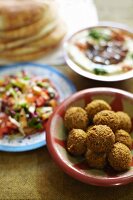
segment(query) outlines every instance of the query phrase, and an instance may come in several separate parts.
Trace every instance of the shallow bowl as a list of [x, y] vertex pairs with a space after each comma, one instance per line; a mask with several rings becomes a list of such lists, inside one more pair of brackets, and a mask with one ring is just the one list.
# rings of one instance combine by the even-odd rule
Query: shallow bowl
[[[133, 181], [133, 163], [128, 171], [120, 173], [117, 173], [111, 169], [109, 167], [103, 170], [97, 170], [89, 168], [86, 163], [83, 157], [74, 157], [69, 154], [66, 149], [66, 139], [67, 135], [66, 130], [64, 126], [63, 120], [66, 109], [71, 106], [78, 106], [85, 107], [86, 104], [95, 99], [102, 99], [108, 102], [111, 106], [114, 111], [123, 111], [129, 114], [132, 120], [133, 118], [133, 94], [121, 90], [110, 88], [93, 88], [91, 89], [87, 89], [76, 93], [67, 99], [59, 106], [51, 117], [48, 123], [46, 134], [47, 145], [50, 153], [52, 157], [62, 170], [74, 178], [86, 183], [89, 184], [101, 186], [110, 186], [126, 184]], [[132, 153], [133, 156], [133, 150]]]

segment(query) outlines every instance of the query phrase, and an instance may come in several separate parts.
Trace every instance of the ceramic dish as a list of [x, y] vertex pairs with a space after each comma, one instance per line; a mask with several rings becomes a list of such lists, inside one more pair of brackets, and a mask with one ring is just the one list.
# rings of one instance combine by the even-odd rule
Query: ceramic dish
[[[61, 73], [55, 69], [49, 66], [45, 65], [29, 63], [24, 63], [26, 64], [19, 64], [2, 67], [0, 69], [0, 77], [4, 77], [5, 75], [14, 74], [23, 70], [28, 74], [35, 75], [36, 75], [43, 78], [47, 78], [51, 80], [58, 92], [59, 96], [59, 103], [61, 102], [75, 92], [75, 88], [71, 81], [65, 76]], [[17, 138], [14, 139], [13, 137], [12, 140], [9, 136], [5, 136], [1, 139], [0, 140], [0, 150], [3, 151], [17, 152], [31, 150], [38, 148], [42, 146], [46, 145], [45, 131], [41, 133], [36, 133], [32, 135], [25, 137], [21, 136]]]
[[[112, 107], [113, 111], [119, 111], [119, 110], [127, 112], [133, 120], [133, 95], [127, 92], [121, 90], [110, 88], [92, 88], [94, 89], [89, 89], [78, 92], [70, 97], [61, 104], [54, 113], [50, 119], [47, 128], [47, 132], [46, 136], [48, 148], [50, 153], [52, 157], [55, 161], [61, 168], [61, 169], [74, 178], [86, 183], [101, 186], [109, 186], [126, 184], [133, 181], [133, 162], [129, 171], [121, 173], [117, 173], [109, 169], [101, 170], [92, 169], [88, 167], [85, 162], [83, 157], [74, 157], [70, 155], [67, 151], [65, 147], [66, 141], [66, 130], [64, 126], [63, 119], [66, 109], [71, 106], [79, 106], [84, 107], [86, 104], [95, 99], [102, 99], [108, 102]], [[132, 153], [133, 156], [133, 150]]]
[[64, 53], [66, 62], [74, 71], [83, 76], [92, 79], [102, 81], [118, 81], [126, 79], [133, 77], [133, 32], [129, 29], [123, 25], [116, 24], [112, 23], [101, 23], [99, 25], [80, 30], [74, 34], [68, 39], [64, 45]]

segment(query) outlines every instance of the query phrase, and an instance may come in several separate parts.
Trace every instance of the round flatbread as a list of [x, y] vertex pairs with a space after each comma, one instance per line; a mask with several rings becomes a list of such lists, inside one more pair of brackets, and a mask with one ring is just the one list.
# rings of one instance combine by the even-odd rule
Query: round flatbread
[[51, 46], [51, 47], [43, 49], [40, 49], [40, 50], [33, 53], [25, 54], [23, 55], [19, 54], [21, 55], [7, 56], [2, 56], [2, 64], [8, 63], [8, 61], [19, 62], [23, 62], [35, 60], [40, 58], [44, 56], [50, 52], [55, 50], [56, 46]]
[[53, 31], [59, 22], [57, 19], [56, 21], [54, 21], [48, 24], [44, 27], [36, 34], [30, 37], [18, 39], [18, 40], [3, 42], [0, 43], [0, 50], [1, 52], [7, 50], [14, 48], [19, 47], [23, 45], [27, 44], [41, 38], [46, 36], [48, 34]]
[[1, 42], [8, 40], [7, 42], [18, 38], [31, 37], [31, 36], [36, 34], [43, 28], [41, 27], [45, 27], [45, 26], [53, 21], [57, 20], [58, 19], [58, 15], [55, 9], [55, 6], [54, 8], [52, 4], [47, 11], [43, 14], [42, 18], [35, 22], [27, 26], [24, 26], [18, 29], [11, 30], [5, 31], [0, 31], [0, 34]]
[[48, 48], [52, 47], [50, 46], [55, 46], [61, 41], [64, 36], [66, 32], [66, 26], [63, 24], [58, 24], [57, 26], [52, 32], [45, 36], [40, 38], [39, 40], [33, 41], [33, 42], [21, 47], [13, 49], [6, 51], [1, 52], [0, 57], [7, 56], [12, 56], [23, 55], [36, 52], [37, 51], [41, 49]]
[[47, 47], [54, 45], [63, 38], [66, 33], [66, 25], [63, 23], [61, 23], [57, 25], [53, 32], [52, 32], [44, 37], [41, 38], [32, 42], [27, 44], [26, 46], [27, 48], [36, 47], [42, 48]]
[[55, 2], [51, 0], [31, 0], [33, 1], [25, 0], [0, 0], [0, 30], [10, 30], [19, 28], [33, 23], [40, 19], [47, 10], [49, 10], [49, 7], [54, 3], [55, 5]]

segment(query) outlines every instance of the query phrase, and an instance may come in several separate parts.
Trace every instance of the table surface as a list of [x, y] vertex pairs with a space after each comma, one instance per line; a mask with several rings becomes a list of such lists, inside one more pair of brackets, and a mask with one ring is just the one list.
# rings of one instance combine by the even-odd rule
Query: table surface
[[[51, 158], [48, 152], [47, 147], [44, 147], [37, 150], [32, 151], [23, 153], [10, 153], [0, 152], [0, 200], [8, 199], [12, 200], [13, 199], [32, 199], [39, 200], [37, 199], [48, 200], [75, 200], [79, 199], [86, 200], [84, 199], [95, 200], [129, 200], [133, 199], [133, 184], [129, 184], [125, 186], [119, 186], [110, 188], [98, 187], [84, 184], [72, 178], [67, 175], [60, 169], [56, 165]], [[108, 21], [109, 20], [118, 22], [125, 23], [133, 28], [133, 0], [113, 0], [109, 1], [103, 0], [95, 0], [100, 20]], [[57, 68], [68, 76], [72, 80], [79, 90], [87, 88], [104, 86], [109, 87], [113, 87], [123, 89], [127, 91], [133, 92], [133, 78], [125, 81], [112, 83], [106, 83], [89, 80], [82, 77], [74, 72], [66, 66], [61, 66]]]

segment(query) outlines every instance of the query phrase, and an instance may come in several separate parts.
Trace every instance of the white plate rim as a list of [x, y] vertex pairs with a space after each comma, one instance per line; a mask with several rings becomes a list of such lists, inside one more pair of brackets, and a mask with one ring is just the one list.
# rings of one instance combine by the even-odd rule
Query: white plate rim
[[128, 72], [123, 73], [123, 74], [108, 76], [97, 75], [90, 72], [84, 69], [79, 66], [73, 61], [72, 60], [68, 54], [66, 50], [67, 45], [68, 45], [70, 40], [78, 33], [91, 28], [100, 27], [98, 26], [105, 27], [111, 27], [121, 29], [130, 33], [133, 34], [133, 29], [132, 29], [126, 25], [121, 23], [118, 23], [110, 21], [102, 21], [97, 24], [98, 25], [91, 26], [81, 29], [70, 36], [64, 43], [64, 57], [67, 64], [72, 70], [81, 75], [87, 78], [89, 78], [93, 80], [109, 82], [120, 81], [132, 78], [133, 76], [133, 70], [132, 70]]

